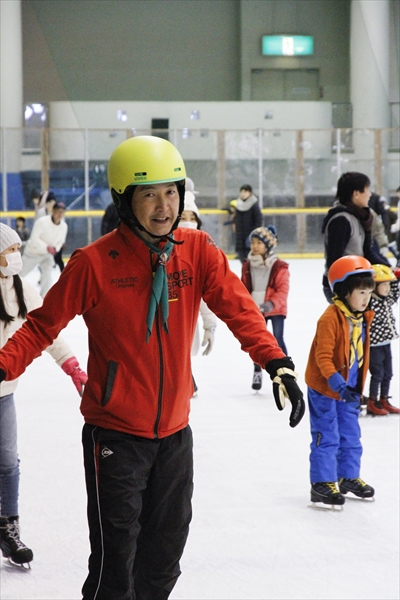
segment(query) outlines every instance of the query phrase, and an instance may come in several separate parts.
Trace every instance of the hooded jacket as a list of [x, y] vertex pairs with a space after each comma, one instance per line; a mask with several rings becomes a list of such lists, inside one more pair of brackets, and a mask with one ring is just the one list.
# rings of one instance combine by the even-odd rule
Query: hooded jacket
[[[339, 372], [347, 382], [349, 371], [350, 345], [350, 326], [348, 320], [339, 307], [330, 304], [318, 321], [316, 333], [311, 347], [305, 374], [305, 382], [309, 387], [326, 396], [339, 400], [339, 394], [333, 391], [327, 381], [335, 372]], [[363, 314], [366, 331], [363, 347], [364, 361], [359, 373], [358, 392], [362, 393], [368, 371], [369, 361], [370, 331], [370, 325], [374, 315], [373, 310], [367, 310]]]
[[[274, 307], [271, 311], [265, 314], [266, 317], [276, 316], [278, 315], [287, 317], [287, 300], [289, 289], [289, 276], [288, 263], [276, 257], [272, 264], [263, 302], [272, 302]], [[253, 286], [251, 274], [251, 265], [250, 260], [246, 260], [242, 266], [242, 280], [250, 294], [253, 292]]]
[[202, 297], [212, 311], [225, 322], [255, 363], [266, 365], [270, 360], [285, 357], [272, 334], [266, 330], [263, 317], [238, 277], [231, 271], [226, 257], [206, 232], [178, 228], [174, 234], [175, 240], [184, 240], [183, 245], [175, 245], [166, 266], [169, 292], [168, 334], [163, 328], [158, 308], [150, 339], [146, 344], [146, 318], [152, 285], [154, 254], [123, 222], [117, 229], [84, 248], [75, 251], [59, 279], [46, 295], [42, 307], [29, 314], [27, 321], [0, 352], [0, 368], [5, 371], [7, 380], [19, 376], [31, 361], [50, 343], [75, 315], [82, 315], [89, 332], [88, 380], [82, 397], [81, 410], [86, 423], [148, 438], [163, 438], [187, 426], [193, 388], [190, 352]]

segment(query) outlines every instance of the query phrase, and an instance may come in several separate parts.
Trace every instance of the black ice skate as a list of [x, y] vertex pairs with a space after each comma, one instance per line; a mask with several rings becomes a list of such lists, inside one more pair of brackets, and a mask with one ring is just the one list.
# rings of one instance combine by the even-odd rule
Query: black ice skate
[[20, 566], [30, 563], [33, 559], [33, 553], [31, 549], [27, 548], [20, 539], [19, 519], [17, 515], [12, 517], [0, 517], [0, 547], [3, 557], [8, 558], [13, 563]]
[[260, 366], [256, 364], [254, 366], [253, 380], [252, 385], [252, 389], [257, 391], [261, 389], [262, 385], [262, 370]]
[[311, 501], [315, 508], [342, 510], [345, 499], [341, 493], [338, 490], [335, 482], [319, 482], [311, 484]]
[[343, 478], [339, 480], [339, 491], [343, 494], [351, 493], [358, 498], [371, 500], [374, 496], [374, 488], [364, 482], [361, 478], [351, 479], [345, 479]]

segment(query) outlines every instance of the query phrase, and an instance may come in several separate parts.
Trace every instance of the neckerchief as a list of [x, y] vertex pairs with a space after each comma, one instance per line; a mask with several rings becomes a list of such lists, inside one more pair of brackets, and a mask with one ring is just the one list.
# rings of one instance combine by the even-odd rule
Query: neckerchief
[[162, 321], [164, 330], [169, 333], [167, 324], [169, 308], [168, 303], [168, 284], [166, 270], [165, 266], [169, 259], [174, 244], [169, 240], [164, 247], [160, 248], [148, 241], [143, 240], [153, 253], [158, 254], [158, 260], [155, 271], [153, 274], [153, 279], [151, 292], [146, 320], [147, 328], [146, 341], [147, 343], [152, 332], [153, 325], [156, 311], [158, 306], [161, 305]]
[[362, 335], [363, 313], [354, 313], [335, 295], [332, 300], [335, 305], [342, 311], [345, 316], [349, 319], [353, 326], [350, 344], [350, 362], [349, 366], [351, 369], [356, 359], [356, 355], [358, 358], [358, 363], [359, 369], [363, 364], [363, 350]]

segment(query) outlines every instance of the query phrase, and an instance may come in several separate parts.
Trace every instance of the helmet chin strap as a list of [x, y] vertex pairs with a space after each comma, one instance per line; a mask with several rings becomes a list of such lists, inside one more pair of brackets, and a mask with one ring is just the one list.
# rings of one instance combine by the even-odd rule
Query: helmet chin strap
[[[133, 218], [133, 224], [136, 230], [144, 232], [155, 240], [160, 241], [165, 239], [169, 241], [174, 244], [180, 245], [184, 243], [184, 241], [179, 241], [174, 239], [172, 235], [173, 231], [178, 227], [179, 222], [181, 218], [181, 215], [178, 216], [169, 232], [166, 234], [159, 236], [160, 235], [155, 235], [150, 232], [142, 225], [140, 223], [132, 211]], [[138, 231], [136, 231], [137, 235], [144, 241], [145, 241]]]

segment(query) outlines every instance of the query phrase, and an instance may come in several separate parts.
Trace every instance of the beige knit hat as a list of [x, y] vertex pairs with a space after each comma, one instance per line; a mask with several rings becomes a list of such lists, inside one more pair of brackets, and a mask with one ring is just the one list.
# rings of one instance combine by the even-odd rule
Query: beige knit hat
[[17, 243], [21, 245], [21, 240], [17, 232], [12, 229], [6, 225], [0, 222], [0, 254], [9, 247]]

